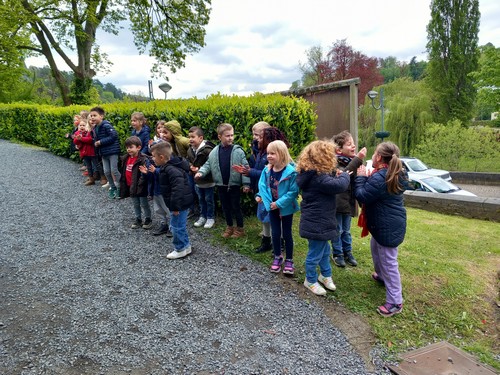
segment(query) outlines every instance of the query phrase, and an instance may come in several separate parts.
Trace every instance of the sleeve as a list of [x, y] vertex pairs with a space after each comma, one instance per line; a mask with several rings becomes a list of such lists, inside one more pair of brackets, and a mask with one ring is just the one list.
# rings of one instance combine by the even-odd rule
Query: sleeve
[[197, 172], [202, 174], [202, 177], [204, 177], [210, 173], [211, 171], [211, 160], [212, 160], [214, 156], [213, 155], [212, 156], [213, 152], [211, 152], [208, 157], [207, 161], [203, 164]]
[[104, 130], [106, 134], [106, 136], [100, 139], [100, 142], [101, 146], [105, 146], [111, 144], [116, 140], [118, 139], [118, 135], [115, 129], [109, 124], [105, 124], [104, 126], [105, 126]]
[[356, 198], [359, 202], [361, 204], [371, 203], [379, 199], [379, 197], [383, 194], [385, 190], [382, 185], [385, 185], [385, 180], [381, 182], [381, 177], [378, 173], [377, 175], [373, 175], [369, 178], [365, 176], [357, 176], [355, 180], [355, 184], [354, 188]]
[[171, 188], [170, 206], [169, 207], [170, 211], [180, 211], [181, 209], [179, 203], [183, 201], [184, 191], [184, 183], [185, 185], [184, 176], [184, 172], [175, 167], [168, 171], [168, 177]]
[[269, 189], [267, 181], [267, 174], [262, 172], [259, 180], [258, 183], [258, 193], [255, 195], [261, 197], [266, 211], [270, 211], [270, 205], [272, 201], [270, 195]]
[[287, 192], [276, 201], [276, 205], [280, 208], [288, 206], [293, 204], [293, 203], [297, 197], [299, 192], [299, 188], [296, 182], [296, 177], [297, 175], [298, 174], [294, 173], [290, 176], [289, 181], [289, 187]]

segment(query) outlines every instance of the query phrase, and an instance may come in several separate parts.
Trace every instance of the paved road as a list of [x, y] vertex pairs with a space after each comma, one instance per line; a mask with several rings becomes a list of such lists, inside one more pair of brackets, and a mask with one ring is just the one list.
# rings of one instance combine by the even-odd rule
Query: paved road
[[458, 183], [456, 183], [456, 185], [463, 189], [471, 192], [475, 194], [479, 197], [483, 197], [500, 198], [500, 186], [477, 185], [473, 185]]

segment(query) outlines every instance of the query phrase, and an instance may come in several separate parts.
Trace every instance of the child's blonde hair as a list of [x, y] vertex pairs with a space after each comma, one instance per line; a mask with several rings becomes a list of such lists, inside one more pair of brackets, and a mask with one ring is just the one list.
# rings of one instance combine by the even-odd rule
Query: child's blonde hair
[[261, 132], [266, 128], [272, 127], [271, 126], [271, 125], [264, 121], [260, 121], [260, 122], [255, 123], [252, 128], [252, 132]]
[[336, 144], [330, 140], [318, 140], [310, 143], [303, 149], [299, 156], [296, 169], [299, 173], [307, 171], [314, 170], [318, 173], [332, 173], [335, 169], [337, 165], [336, 150]]
[[83, 119], [87, 119], [89, 114], [89, 111], [87, 110], [81, 110], [79, 116]]
[[161, 142], [154, 144], [151, 148], [151, 153], [158, 153], [156, 154], [161, 155], [165, 156], [165, 159], [168, 160], [171, 158], [173, 151], [171, 144], [168, 142]]
[[234, 129], [232, 125], [228, 123], [222, 123], [218, 125], [217, 129], [217, 133], [219, 136], [223, 135], [224, 132], [229, 130], [233, 130]]
[[146, 124], [147, 120], [143, 113], [141, 112], [135, 112], [131, 114], [131, 119], [135, 119], [134, 118], [138, 120], [143, 124]]
[[287, 146], [283, 141], [279, 140], [275, 140], [275, 141], [270, 142], [267, 147], [267, 152], [271, 151], [276, 153], [280, 162], [284, 163], [286, 165], [293, 161], [289, 153], [288, 147]]

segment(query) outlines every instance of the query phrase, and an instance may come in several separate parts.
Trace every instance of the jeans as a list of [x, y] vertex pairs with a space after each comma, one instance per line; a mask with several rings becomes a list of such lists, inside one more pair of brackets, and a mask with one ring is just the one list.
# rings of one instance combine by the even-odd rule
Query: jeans
[[352, 251], [352, 239], [350, 231], [352, 218], [350, 214], [346, 214], [336, 213], [337, 231], [338, 235], [332, 240], [333, 256], [336, 257]]
[[162, 195], [157, 195], [153, 196], [153, 203], [154, 211], [159, 217], [160, 215], [160, 223], [163, 224], [168, 224], [170, 220], [169, 217], [171, 216], [168, 208], [165, 203], [164, 199]]
[[235, 217], [236, 223], [239, 228], [243, 227], [243, 215], [240, 202], [241, 196], [240, 186], [218, 186], [218, 192], [222, 207], [224, 213], [227, 226], [233, 226], [233, 212]]
[[319, 264], [321, 275], [325, 277], [330, 277], [332, 274], [330, 262], [330, 246], [328, 241], [315, 240], [309, 239], [308, 242], [308, 252], [305, 263], [306, 278], [309, 283], [313, 283], [317, 282], [318, 275], [316, 269]]
[[97, 158], [94, 156], [85, 156], [83, 159], [83, 161], [86, 167], [87, 167], [88, 175], [90, 177], [94, 177], [94, 174], [97, 170]]
[[104, 172], [108, 181], [110, 185], [111, 189], [116, 189], [119, 183], [121, 175], [118, 169], [118, 160], [119, 154], [114, 154], [112, 155], [102, 156], [102, 160]]
[[403, 301], [401, 280], [399, 271], [397, 258], [398, 254], [398, 247], [391, 248], [380, 245], [372, 236], [370, 242], [371, 252], [375, 270], [379, 277], [384, 281], [386, 289], [386, 302], [393, 304], [401, 304]]
[[214, 210], [215, 212], [214, 193], [214, 188], [212, 187], [206, 188], [202, 188], [195, 184], [195, 189], [199, 199], [200, 216], [209, 219], [214, 219], [215, 217]]
[[270, 210], [270, 219], [273, 250], [274, 255], [279, 257], [281, 254], [281, 238], [283, 238], [285, 243], [286, 259], [293, 259], [293, 245], [294, 247], [292, 232], [293, 214], [280, 217], [279, 210]]
[[140, 215], [142, 214], [141, 207], [144, 212], [144, 218], [147, 219], [151, 219], [151, 211], [147, 197], [131, 197], [131, 199], [133, 203], [135, 215], [136, 219], [141, 220], [142, 216]]
[[181, 251], [190, 246], [187, 228], [187, 223], [188, 209], [183, 211], [179, 211], [178, 215], [171, 214], [170, 221], [170, 229], [173, 235], [173, 243], [175, 251]]

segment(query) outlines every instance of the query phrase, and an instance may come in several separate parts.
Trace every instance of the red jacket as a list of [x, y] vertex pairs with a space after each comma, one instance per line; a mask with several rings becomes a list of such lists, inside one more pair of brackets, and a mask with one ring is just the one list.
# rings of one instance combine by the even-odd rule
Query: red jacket
[[[78, 148], [80, 156], [82, 159], [87, 156], [95, 156], [94, 140], [93, 139], [91, 133], [86, 131], [82, 132], [79, 129], [74, 135], [73, 142]], [[79, 139], [81, 135], [81, 139]]]

